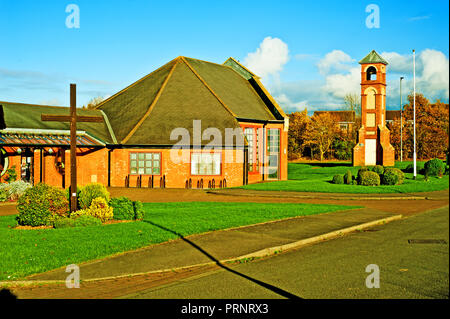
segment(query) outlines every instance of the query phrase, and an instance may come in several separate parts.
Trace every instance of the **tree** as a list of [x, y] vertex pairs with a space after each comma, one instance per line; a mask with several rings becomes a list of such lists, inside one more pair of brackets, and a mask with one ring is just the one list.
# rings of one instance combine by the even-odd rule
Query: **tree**
[[310, 122], [307, 128], [305, 136], [305, 144], [317, 147], [320, 157], [320, 161], [323, 161], [325, 155], [329, 150], [335, 138], [339, 136], [339, 129], [336, 124], [337, 123], [337, 119], [329, 113], [322, 113], [311, 117]]
[[105, 100], [105, 98], [100, 96], [98, 97], [92, 98], [88, 103], [87, 105], [83, 105], [82, 109], [93, 109], [99, 104], [103, 101]]
[[305, 107], [305, 110], [301, 112], [294, 112], [289, 115], [289, 120], [288, 143], [288, 151], [290, 156], [297, 155], [301, 156], [304, 148], [305, 133], [309, 122], [309, 118], [307, 114], [307, 110]]
[[356, 116], [359, 117], [361, 116], [361, 107], [360, 103], [361, 99], [360, 95], [355, 93], [349, 93], [345, 95], [344, 100], [345, 104], [344, 109], [350, 111], [355, 111]]
[[[434, 104], [430, 104], [429, 100], [421, 94], [416, 93], [416, 145], [417, 157], [421, 159], [425, 159], [437, 157], [443, 158], [448, 148], [449, 138], [449, 104], [442, 103], [438, 99]], [[411, 93], [408, 97], [409, 104], [405, 105], [403, 113], [404, 115], [404, 149], [411, 158], [413, 154], [413, 96]]]

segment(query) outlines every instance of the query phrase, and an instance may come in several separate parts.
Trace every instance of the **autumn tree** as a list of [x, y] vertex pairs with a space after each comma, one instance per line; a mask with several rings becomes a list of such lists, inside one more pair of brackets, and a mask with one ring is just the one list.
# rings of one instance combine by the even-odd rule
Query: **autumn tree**
[[83, 109], [95, 109], [95, 107], [103, 101], [105, 100], [105, 98], [100, 96], [98, 97], [92, 98], [87, 104], [82, 106]]
[[329, 113], [322, 113], [320, 114], [316, 114], [311, 117], [309, 124], [306, 131], [305, 138], [305, 144], [316, 147], [319, 153], [320, 161], [323, 161], [325, 154], [329, 151], [332, 144], [336, 137], [339, 136], [339, 129], [336, 124], [338, 120], [333, 116]]
[[[421, 94], [416, 94], [416, 145], [417, 157], [421, 159], [425, 159], [437, 157], [443, 158], [448, 148], [449, 138], [449, 104], [442, 103], [438, 99], [435, 104], [430, 104], [429, 100]], [[404, 117], [403, 121], [404, 125], [403, 131], [405, 132], [404, 140], [404, 153], [406, 151], [410, 158], [413, 154], [413, 101], [414, 97], [411, 93], [408, 97], [409, 104], [405, 105], [403, 113]]]
[[305, 107], [305, 110], [301, 112], [294, 112], [289, 115], [289, 120], [288, 143], [288, 151], [290, 156], [296, 155], [301, 156], [304, 148], [305, 136], [306, 129], [309, 122], [309, 118], [307, 114], [307, 110]]

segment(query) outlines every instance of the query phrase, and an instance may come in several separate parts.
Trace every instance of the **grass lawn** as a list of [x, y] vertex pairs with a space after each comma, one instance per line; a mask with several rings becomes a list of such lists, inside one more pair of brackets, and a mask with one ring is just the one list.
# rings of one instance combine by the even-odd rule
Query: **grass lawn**
[[73, 228], [30, 230], [20, 230], [12, 229], [16, 224], [14, 215], [0, 217], [0, 280], [14, 280], [32, 274], [46, 271], [71, 264], [75, 264], [142, 247], [178, 238], [179, 237], [148, 222], [163, 226], [184, 236], [216, 230], [297, 216], [304, 216], [354, 208], [354, 206], [310, 204], [272, 203], [234, 203], [212, 202], [182, 202], [180, 203], [144, 203], [145, 217], [143, 221], [96, 226]]
[[[429, 181], [424, 181], [424, 175], [417, 174], [417, 179], [413, 181], [413, 173], [405, 173], [405, 182], [401, 185], [382, 185], [374, 187], [355, 185], [331, 184], [332, 177], [337, 174], [343, 175], [349, 169], [355, 177], [360, 167], [352, 167], [350, 162], [338, 163], [334, 162], [332, 163], [313, 163], [309, 164], [299, 163], [288, 163], [288, 180], [247, 185], [241, 188], [254, 190], [275, 191], [323, 192], [326, 193], [398, 193], [425, 192], [448, 189], [449, 187], [449, 175], [442, 178], [430, 177]], [[402, 169], [413, 162], [409, 161], [396, 162], [395, 167]], [[417, 163], [423, 167], [424, 162], [418, 161]]]

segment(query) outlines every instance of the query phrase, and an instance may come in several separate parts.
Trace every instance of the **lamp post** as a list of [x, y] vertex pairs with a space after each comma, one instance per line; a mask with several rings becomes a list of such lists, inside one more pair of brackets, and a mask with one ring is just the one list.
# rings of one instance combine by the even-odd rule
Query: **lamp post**
[[414, 96], [413, 109], [413, 124], [414, 136], [413, 140], [414, 142], [413, 161], [413, 178], [416, 179], [417, 172], [416, 165], [416, 115], [416, 91], [415, 72], [415, 50], [413, 50], [413, 92]]
[[404, 78], [405, 77], [400, 77], [400, 102], [401, 120], [401, 125], [400, 129], [401, 137], [400, 157], [401, 163], [403, 160], [403, 148], [402, 141], [403, 137], [402, 130], [403, 125], [402, 122], [402, 81]]

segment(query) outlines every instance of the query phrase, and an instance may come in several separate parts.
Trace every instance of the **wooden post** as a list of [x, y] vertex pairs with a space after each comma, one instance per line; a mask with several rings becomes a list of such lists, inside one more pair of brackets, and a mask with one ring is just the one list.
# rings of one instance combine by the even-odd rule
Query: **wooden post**
[[70, 201], [70, 213], [76, 211], [77, 207], [77, 176], [76, 153], [76, 93], [76, 84], [70, 84], [70, 130], [70, 155], [71, 175], [70, 194], [71, 192]]

